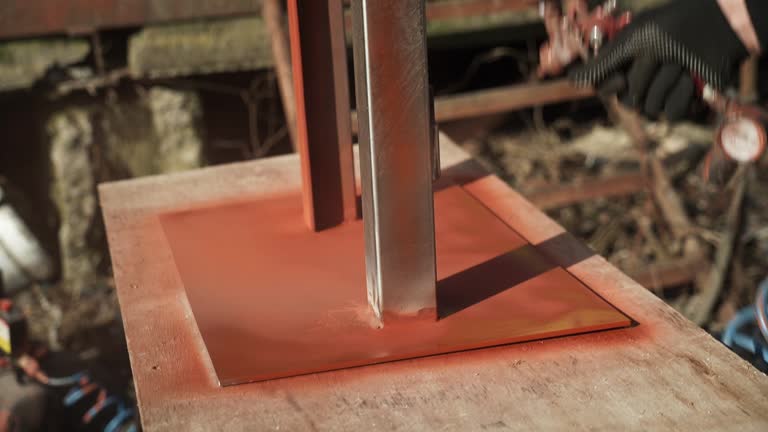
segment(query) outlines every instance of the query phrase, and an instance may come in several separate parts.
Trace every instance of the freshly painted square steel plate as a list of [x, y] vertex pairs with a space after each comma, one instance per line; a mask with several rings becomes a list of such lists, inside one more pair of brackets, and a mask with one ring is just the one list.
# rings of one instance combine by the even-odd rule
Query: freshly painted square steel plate
[[163, 214], [160, 219], [200, 332], [221, 386], [249, 382], [558, 336], [628, 326], [632, 321], [542, 254], [459, 185], [436, 191], [435, 200], [438, 283], [437, 289], [438, 321], [417, 318], [389, 321], [381, 328], [367, 306], [362, 223], [358, 221], [320, 232], [310, 232], [302, 220], [301, 192]]

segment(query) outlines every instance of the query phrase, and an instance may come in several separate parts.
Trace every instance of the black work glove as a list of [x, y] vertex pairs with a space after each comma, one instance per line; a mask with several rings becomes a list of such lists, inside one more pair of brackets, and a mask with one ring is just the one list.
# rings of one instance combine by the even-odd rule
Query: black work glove
[[657, 118], [662, 112], [670, 120], [679, 120], [687, 114], [696, 92], [692, 73], [719, 90], [725, 87], [733, 77], [736, 67], [749, 53], [730, 25], [715, 0], [672, 0], [667, 4], [640, 14], [597, 54], [596, 58], [570, 72], [570, 78], [578, 84], [601, 87], [614, 86], [618, 83], [626, 84], [619, 99], [630, 107], [641, 110], [649, 118]]

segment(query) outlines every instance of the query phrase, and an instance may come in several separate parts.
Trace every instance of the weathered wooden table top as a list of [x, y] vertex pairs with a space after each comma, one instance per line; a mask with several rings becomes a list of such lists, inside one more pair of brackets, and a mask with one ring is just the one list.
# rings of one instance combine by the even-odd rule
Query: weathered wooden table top
[[[717, 430], [768, 431], [768, 378], [597, 255], [567, 267], [569, 271], [640, 324], [631, 328], [465, 352], [223, 388], [218, 386], [157, 216], [159, 212], [202, 203], [242, 199], [267, 191], [280, 192], [300, 187], [298, 157], [288, 156], [102, 185], [100, 191], [121, 308], [143, 425], [146, 431], [357, 430], [637, 430], [704, 431]], [[519, 195], [511, 194], [515, 202], [506, 220], [535, 245], [563, 233], [563, 229]], [[443, 167], [449, 167], [469, 158], [457, 147], [443, 138], [442, 149]], [[568, 249], [551, 251], [553, 258], [568, 262]]]

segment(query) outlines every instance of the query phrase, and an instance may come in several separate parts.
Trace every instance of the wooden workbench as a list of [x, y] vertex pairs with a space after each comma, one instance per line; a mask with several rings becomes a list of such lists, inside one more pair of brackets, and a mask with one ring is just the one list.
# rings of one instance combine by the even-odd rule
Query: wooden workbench
[[[277, 192], [299, 187], [299, 164], [295, 155], [102, 185], [100, 193], [143, 426], [146, 431], [367, 430], [641, 430], [708, 431], [715, 430], [768, 431], [768, 378], [597, 255], [568, 266], [569, 271], [639, 323], [632, 328], [534, 342], [222, 388], [218, 386], [157, 216], [158, 212], [201, 203], [245, 198], [268, 189]], [[506, 221], [535, 245], [562, 234], [564, 230], [520, 196], [513, 193]], [[442, 137], [443, 167], [450, 167], [468, 159], [466, 154]], [[563, 264], [573, 262], [572, 255], [581, 253], [571, 242], [545, 252]]]

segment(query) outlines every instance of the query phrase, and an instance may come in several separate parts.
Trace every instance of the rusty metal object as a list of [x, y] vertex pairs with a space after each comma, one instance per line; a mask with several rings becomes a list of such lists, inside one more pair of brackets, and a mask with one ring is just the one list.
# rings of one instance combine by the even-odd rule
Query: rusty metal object
[[288, 8], [294, 89], [296, 105], [297, 148], [301, 157], [305, 215], [306, 224], [313, 230], [322, 230], [356, 218], [358, 213], [356, 195], [350, 123], [350, 113], [346, 55], [343, 28], [340, 24], [342, 19], [341, 0], [325, 0], [319, 1], [289, 0]]
[[432, 2], [427, 5], [426, 14], [427, 18], [431, 20], [453, 19], [485, 15], [492, 15], [501, 13], [512, 12], [529, 9], [537, 4], [537, 0], [449, 0], [451, 1]]
[[587, 179], [565, 184], [560, 184], [534, 189], [524, 194], [528, 199], [538, 207], [542, 209], [552, 209], [569, 205], [592, 199], [626, 195], [643, 191], [646, 187], [646, 177], [641, 173], [615, 175], [604, 178]]
[[[70, 33], [142, 25], [153, 23], [194, 19], [199, 18], [211, 18], [245, 14], [258, 14], [261, 9], [261, 0], [192, 0], [184, 1], [142, 0], [125, 3], [116, 1], [66, 0], [58, 3], [54, 9], [45, 0], [6, 0], [0, 13], [0, 38], [12, 38], [57, 33]], [[448, 19], [468, 16], [487, 15], [524, 9], [536, 4], [536, 0], [456, 0], [429, 4], [426, 15], [431, 19]]]
[[[161, 23], [234, 16], [259, 15], [265, 2], [261, 0], [248, 1], [198, 0], [183, 2], [174, 1], [142, 0], [131, 2], [129, 6], [116, 1], [96, 2], [92, 0], [66, 0], [57, 3], [55, 8], [39, 0], [22, 1], [8, 0], [0, 11], [0, 39], [55, 34], [92, 32], [98, 30], [129, 26], [142, 26]], [[535, 0], [449, 0], [427, 4], [427, 17], [431, 20], [459, 19], [475, 16], [491, 15], [529, 9], [535, 4]], [[193, 63], [186, 65], [177, 61], [174, 69], [165, 66], [160, 73], [166, 76], [183, 70], [198, 69], [184, 73], [208, 73], [207, 68], [218, 69], [227, 67], [231, 70], [269, 66], [263, 63], [270, 60], [269, 53], [260, 52], [252, 58], [242, 58], [234, 64], [231, 59], [232, 55], [227, 55], [223, 65], [199, 64], [191, 57], [186, 58]], [[250, 42], [245, 47], [259, 45], [260, 36]], [[139, 68], [145, 71], [153, 65], [149, 64]], [[349, 25], [349, 13], [344, 22]]]
[[[595, 95], [594, 89], [573, 86], [566, 78], [538, 83], [513, 85], [438, 97], [435, 100], [435, 118], [437, 122], [441, 122], [478, 117], [512, 111], [535, 106], [589, 98]], [[358, 130], [358, 116], [356, 110], [352, 114], [352, 129], [355, 134]]]
[[[301, 228], [301, 199], [298, 191], [276, 195], [266, 194], [257, 200], [163, 214], [160, 219], [196, 321], [220, 384], [227, 385], [522, 341], [627, 326], [630, 321], [557, 264], [569, 266], [588, 259], [591, 253], [558, 264], [538, 249], [546, 244], [533, 246], [489, 209], [515, 197], [503, 182], [473, 181], [475, 193], [456, 185], [442, 189], [435, 194], [438, 275], [437, 304], [441, 320], [405, 319], [391, 321], [381, 328], [366, 301], [362, 222], [349, 223], [315, 234]], [[575, 250], [566, 244], [560, 249]]]
[[[539, 0], [444, 0], [437, 2], [428, 2], [426, 6], [426, 16], [428, 20], [450, 20], [465, 19], [469, 17], [488, 16], [528, 10], [534, 8]], [[348, 13], [345, 17], [345, 25], [351, 29], [351, 17]]]
[[257, 14], [260, 10], [260, 1], [250, 0], [196, 0], [178, 1], [156, 0], [137, 0], [128, 2], [84, 0], [64, 0], [53, 5], [47, 0], [6, 0], [0, 10], [0, 39], [24, 37], [58, 33], [81, 33], [104, 29], [137, 26], [153, 23], [228, 16], [244, 14]]
[[377, 316], [435, 314], [435, 253], [432, 190], [432, 161], [429, 138], [433, 135], [430, 119], [430, 98], [427, 63], [425, 5], [424, 0], [359, 0], [352, 3], [353, 35], [356, 93], [358, 111], [363, 220], [365, 227], [365, 250], [369, 301]]
[[546, 82], [511, 86], [441, 97], [437, 99], [435, 108], [437, 121], [448, 121], [463, 118], [467, 118], [515, 110], [533, 106], [569, 100], [583, 99], [593, 96], [595, 92], [591, 89], [574, 87], [568, 80], [557, 80]]

